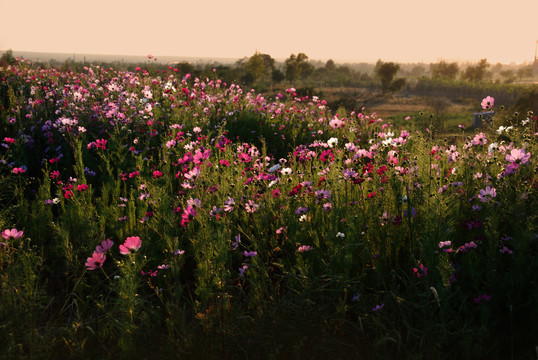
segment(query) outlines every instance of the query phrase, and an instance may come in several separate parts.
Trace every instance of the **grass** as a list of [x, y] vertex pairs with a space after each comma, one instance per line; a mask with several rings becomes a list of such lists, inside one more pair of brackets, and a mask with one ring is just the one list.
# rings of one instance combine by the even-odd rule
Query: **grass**
[[[333, 113], [324, 100], [301, 94], [290, 88], [275, 100], [215, 79], [201, 79], [173, 73], [128, 72], [90, 67], [79, 73], [35, 68], [20, 60], [13, 68], [2, 68], [1, 108], [0, 225], [4, 235], [0, 249], [0, 337], [3, 358], [153, 358], [157, 355], [174, 358], [402, 358], [532, 358], [538, 325], [536, 274], [538, 248], [536, 222], [536, 118], [512, 118], [512, 130], [497, 129], [508, 120], [500, 110], [492, 128], [465, 129], [452, 140], [448, 138], [461, 113], [447, 106], [438, 117], [406, 112], [414, 99], [395, 99], [393, 116], [340, 109]], [[444, 119], [445, 127], [435, 126], [438, 119]]]

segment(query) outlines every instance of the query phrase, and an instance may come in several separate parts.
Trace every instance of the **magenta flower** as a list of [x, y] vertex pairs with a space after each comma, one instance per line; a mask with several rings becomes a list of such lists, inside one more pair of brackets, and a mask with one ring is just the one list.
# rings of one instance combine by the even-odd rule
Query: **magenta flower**
[[494, 105], [494, 98], [490, 96], [488, 96], [482, 100], [481, 105], [483, 109], [489, 109], [493, 107]]
[[484, 302], [489, 302], [491, 298], [491, 296], [486, 293], [485, 293], [483, 294], [482, 294], [473, 299], [473, 300], [476, 304], [480, 304]]
[[18, 239], [22, 237], [23, 233], [23, 230], [19, 231], [15, 228], [11, 229], [7, 229], [5, 230], [1, 233], [3, 238], [7, 240], [12, 239]]
[[98, 268], [102, 267], [106, 259], [106, 256], [102, 253], [98, 252], [94, 252], [91, 257], [88, 257], [85, 265], [88, 269], [89, 270], [94, 270]]
[[428, 271], [427, 267], [422, 264], [420, 264], [419, 268], [413, 268], [414, 275], [418, 278], [421, 278], [427, 276], [428, 272]]
[[209, 149], [205, 149], [203, 150], [197, 149], [193, 157], [193, 162], [196, 164], [200, 164], [202, 163], [210, 157], [211, 152]]
[[94, 146], [100, 149], [105, 150], [106, 150], [107, 139], [97, 139]]
[[127, 255], [138, 250], [141, 246], [141, 241], [139, 237], [135, 236], [131, 237], [128, 237], [123, 244], [119, 246], [120, 253], [123, 255]]
[[12, 169], [12, 172], [15, 174], [21, 174], [26, 172], [26, 169], [22, 167], [16, 167]]
[[86, 184], [79, 184], [81, 185], [77, 185], [77, 190], [80, 191], [84, 191], [88, 189], [88, 185]]
[[159, 178], [163, 176], [163, 173], [160, 171], [157, 170], [153, 172], [153, 177], [155, 178]]
[[190, 223], [193, 218], [196, 217], [197, 213], [194, 207], [190, 206], [187, 206], [187, 207], [183, 212], [181, 216], [182, 218], [181, 222], [181, 226], [184, 227], [189, 223]]
[[104, 253], [108, 252], [108, 250], [110, 250], [114, 243], [112, 240], [108, 239], [105, 239], [99, 246], [98, 244], [94, 252], [101, 253], [105, 254]]
[[519, 163], [523, 164], [527, 163], [531, 155], [531, 153], [527, 153], [522, 149], [512, 149], [510, 154], [506, 154], [506, 161], [510, 162], [511, 163]]

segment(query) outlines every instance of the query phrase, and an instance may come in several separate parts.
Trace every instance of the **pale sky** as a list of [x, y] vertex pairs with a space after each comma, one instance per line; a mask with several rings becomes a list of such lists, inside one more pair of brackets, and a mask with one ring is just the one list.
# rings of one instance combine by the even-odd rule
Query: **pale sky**
[[272, 0], [268, 1], [248, 0], [89, 0], [0, 0], [0, 50], [97, 54], [140, 55], [228, 58], [240, 58], [254, 54], [256, 50], [270, 55], [276, 59], [284, 59], [293, 53], [304, 52], [313, 60], [328, 60], [356, 62], [395, 61], [399, 62], [476, 61], [486, 57], [490, 63], [533, 62], [538, 35], [538, 0], [453, 0], [449, 1], [431, 0]]

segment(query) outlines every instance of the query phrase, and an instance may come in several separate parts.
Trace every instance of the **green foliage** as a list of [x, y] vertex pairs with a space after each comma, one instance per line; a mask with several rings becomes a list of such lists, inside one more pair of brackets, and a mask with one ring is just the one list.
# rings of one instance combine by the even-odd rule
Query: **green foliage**
[[467, 67], [462, 75], [462, 79], [472, 81], [482, 81], [484, 78], [486, 73], [486, 69], [491, 65], [487, 63], [487, 59], [481, 59], [479, 63], [476, 65], [471, 65]]
[[297, 55], [291, 54], [289, 58], [285, 62], [285, 78], [293, 83], [299, 79], [302, 79], [307, 77], [314, 71], [314, 67], [308, 61], [308, 56], [303, 53], [298, 53]]
[[0, 66], [14, 65], [16, 62], [14, 55], [13, 57], [13, 52], [11, 49], [7, 49], [9, 50], [4, 51], [0, 59]]
[[459, 67], [457, 63], [453, 62], [454, 63], [449, 63], [442, 61], [436, 64], [431, 64], [430, 66], [432, 77], [437, 78], [455, 79], [459, 71]]
[[[6, 90], [12, 104], [27, 104], [30, 97], [37, 102], [33, 107], [9, 107], [4, 114], [17, 120], [6, 123], [0, 162], [0, 230], [24, 229], [22, 237], [4, 235], [0, 249], [0, 349], [7, 358], [110, 358], [114, 357], [231, 358], [342, 358], [347, 357], [412, 359], [423, 353], [433, 358], [530, 358], [538, 333], [537, 286], [533, 279], [538, 271], [536, 157], [536, 119], [515, 117], [510, 131], [497, 128], [505, 115], [498, 110], [492, 126], [474, 134], [465, 129], [451, 144], [436, 136], [436, 117], [413, 116], [414, 129], [370, 115], [340, 108], [337, 115], [307, 87], [286, 90], [275, 101], [212, 78], [175, 77], [173, 69], [161, 77], [92, 68], [76, 75], [42, 69], [43, 78], [33, 79], [29, 67], [21, 63]], [[353, 73], [328, 61], [320, 78], [332, 72]], [[397, 64], [388, 65], [389, 84], [396, 83]], [[140, 239], [140, 247], [123, 249], [134, 236]], [[435, 79], [430, 85], [452, 86], [454, 81]], [[59, 90], [44, 93], [36, 81]], [[115, 243], [107, 250], [98, 250], [108, 238]], [[128, 88], [132, 102], [117, 86]]]
[[380, 60], [376, 63], [375, 72], [376, 76], [380, 79], [381, 83], [381, 89], [384, 95], [388, 92], [392, 92], [397, 91], [404, 87], [406, 82], [404, 78], [393, 79], [401, 67], [397, 64], [392, 62], [384, 63]]

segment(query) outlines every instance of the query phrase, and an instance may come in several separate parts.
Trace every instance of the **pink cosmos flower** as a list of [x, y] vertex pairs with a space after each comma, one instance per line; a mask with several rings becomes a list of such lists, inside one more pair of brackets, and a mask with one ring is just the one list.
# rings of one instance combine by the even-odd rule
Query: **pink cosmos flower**
[[5, 230], [1, 233], [3, 238], [7, 240], [12, 239], [18, 239], [22, 237], [23, 233], [23, 230], [19, 231], [15, 228], [11, 229], [7, 229]]
[[197, 213], [194, 207], [188, 205], [181, 216], [182, 218], [181, 222], [181, 226], [184, 227], [189, 223], [190, 223], [193, 218], [196, 217]]
[[420, 264], [419, 268], [413, 268], [414, 275], [418, 278], [420, 278], [424, 277], [428, 275], [428, 271], [427, 267], [422, 264]]
[[98, 268], [102, 267], [106, 259], [106, 256], [102, 253], [98, 252], [94, 252], [91, 257], [88, 257], [85, 265], [88, 269], [89, 270], [94, 270]]
[[131, 237], [128, 237], [123, 244], [119, 246], [120, 253], [123, 255], [127, 255], [138, 250], [141, 246], [141, 241], [139, 237], [135, 236]]
[[101, 253], [105, 253], [109, 250], [110, 250], [114, 243], [112, 240], [108, 239], [105, 239], [99, 246], [98, 244], [94, 252]]
[[107, 139], [97, 139], [94, 146], [100, 149], [105, 150], [106, 150]]
[[12, 172], [15, 174], [21, 174], [26, 172], [26, 169], [22, 167], [16, 167], [12, 169]]
[[258, 210], [258, 209], [260, 205], [255, 203], [253, 200], [249, 200], [246, 204], [245, 202], [245, 210], [250, 213], [253, 213]]
[[84, 191], [88, 189], [88, 185], [84, 184], [79, 184], [81, 185], [77, 185], [77, 190], [80, 191]]
[[153, 172], [153, 177], [155, 178], [159, 178], [163, 176], [163, 173], [157, 170]]
[[488, 96], [482, 100], [481, 105], [483, 109], [489, 109], [493, 107], [494, 105], [494, 98], [490, 96]]
[[303, 245], [298, 247], [298, 252], [307, 252], [311, 250], [311, 247], [307, 245]]
[[474, 145], [484, 145], [487, 143], [487, 139], [485, 134], [481, 132], [481, 133], [478, 134], [473, 138], [472, 143]]
[[205, 159], [206, 161], [209, 157], [211, 153], [211, 150], [207, 149], [202, 150], [198, 149], [197, 149], [193, 157], [193, 160], [195, 164], [200, 164], [204, 162]]
[[531, 155], [531, 153], [527, 153], [522, 149], [512, 149], [510, 154], [506, 154], [506, 161], [510, 162], [511, 163], [519, 163], [523, 164], [527, 163]]
[[335, 129], [340, 128], [345, 126], [345, 122], [344, 121], [339, 119], [336, 117], [331, 120], [330, 120], [329, 124], [331, 127]]

